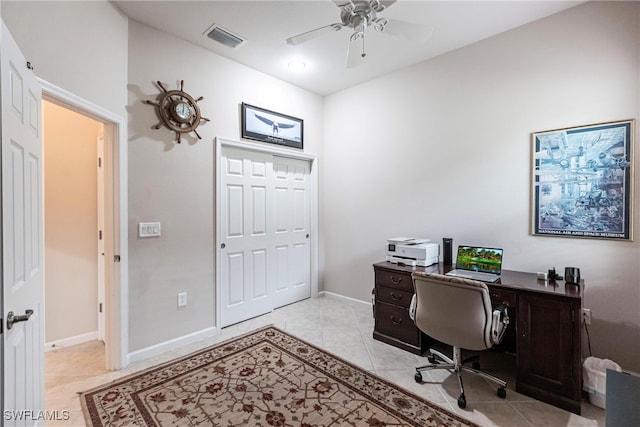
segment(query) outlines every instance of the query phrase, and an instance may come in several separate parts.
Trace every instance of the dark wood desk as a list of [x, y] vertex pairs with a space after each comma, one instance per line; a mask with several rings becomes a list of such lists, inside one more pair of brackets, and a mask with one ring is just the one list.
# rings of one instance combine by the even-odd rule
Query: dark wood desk
[[[516, 391], [580, 415], [581, 387], [581, 308], [583, 283], [579, 286], [566, 284], [562, 281], [547, 281], [537, 280], [536, 274], [503, 270], [500, 281], [488, 285], [493, 304], [505, 304], [512, 309], [510, 331], [503, 342], [508, 349], [515, 352], [517, 364]], [[374, 263], [375, 283], [375, 324], [373, 338], [417, 354], [422, 354], [433, 344], [433, 340], [418, 330], [409, 317], [408, 308], [413, 294], [412, 271], [443, 273], [452, 268], [441, 264], [425, 267], [401, 266], [388, 262]]]

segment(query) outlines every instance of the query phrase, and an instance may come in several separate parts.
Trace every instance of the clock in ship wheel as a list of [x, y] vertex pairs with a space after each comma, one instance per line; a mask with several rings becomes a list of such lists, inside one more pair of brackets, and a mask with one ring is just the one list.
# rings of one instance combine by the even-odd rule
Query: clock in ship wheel
[[194, 132], [198, 139], [202, 139], [196, 130], [202, 121], [209, 121], [209, 119], [201, 116], [200, 108], [197, 103], [203, 99], [202, 96], [196, 99], [183, 91], [184, 81], [180, 81], [180, 89], [168, 91], [159, 80], [156, 83], [162, 91], [159, 101], [154, 101], [146, 100], [145, 103], [156, 106], [161, 120], [154, 128], [155, 129], [165, 126], [176, 133], [176, 142], [181, 143], [181, 135], [185, 133]]

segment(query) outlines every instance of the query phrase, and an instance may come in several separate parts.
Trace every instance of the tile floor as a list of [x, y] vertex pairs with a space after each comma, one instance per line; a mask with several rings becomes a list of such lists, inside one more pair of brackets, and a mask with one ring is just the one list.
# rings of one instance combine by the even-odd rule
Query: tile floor
[[307, 300], [278, 309], [271, 313], [223, 329], [215, 336], [132, 365], [120, 371], [105, 371], [104, 366], [104, 348], [100, 342], [92, 342], [48, 352], [45, 358], [46, 392], [45, 397], [46, 408], [51, 411], [69, 411], [70, 419], [63, 421], [51, 422], [46, 425], [85, 426], [77, 393], [116, 379], [136, 371], [161, 363], [265, 325], [272, 324], [397, 384], [482, 426], [528, 427], [585, 426], [604, 427], [605, 411], [583, 401], [581, 417], [517, 393], [513, 390], [515, 363], [512, 355], [495, 352], [484, 352], [481, 356], [482, 368], [509, 381], [506, 399], [497, 398], [493, 384], [473, 375], [463, 375], [468, 405], [464, 410], [458, 408], [457, 399], [459, 392], [456, 378], [447, 371], [433, 370], [423, 372], [424, 384], [417, 384], [414, 380], [415, 366], [429, 363], [423, 358], [372, 339], [374, 323], [370, 306], [325, 296]]

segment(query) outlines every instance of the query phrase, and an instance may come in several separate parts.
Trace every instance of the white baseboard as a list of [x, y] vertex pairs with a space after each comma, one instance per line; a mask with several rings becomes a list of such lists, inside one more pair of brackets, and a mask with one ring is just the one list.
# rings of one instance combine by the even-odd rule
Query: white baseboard
[[356, 299], [331, 292], [327, 291], [320, 291], [319, 294], [320, 296], [324, 296], [346, 302], [356, 303], [363, 304], [368, 306], [372, 306], [372, 303]]
[[45, 352], [51, 351], [56, 349], [63, 348], [95, 340], [98, 340], [98, 330], [93, 332], [87, 333], [58, 340], [50, 342], [44, 343], [44, 348]]
[[170, 340], [132, 352], [127, 355], [126, 365], [152, 357], [191, 343], [216, 335], [219, 330], [215, 327], [211, 327], [177, 338]]

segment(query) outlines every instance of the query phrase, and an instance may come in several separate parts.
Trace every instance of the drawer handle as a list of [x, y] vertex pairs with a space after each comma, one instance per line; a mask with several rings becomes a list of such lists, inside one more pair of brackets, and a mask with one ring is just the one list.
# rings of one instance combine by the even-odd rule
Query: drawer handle
[[401, 318], [398, 320], [397, 321], [393, 315], [390, 315], [390, 318], [391, 322], [397, 325], [401, 324], [403, 319]]
[[390, 292], [390, 295], [393, 300], [398, 301], [402, 299], [402, 295], [397, 296], [394, 292]]
[[390, 279], [392, 283], [396, 285], [400, 283], [401, 283], [402, 279], [403, 278], [398, 278], [400, 279], [393, 277], [395, 276], [391, 276]]

